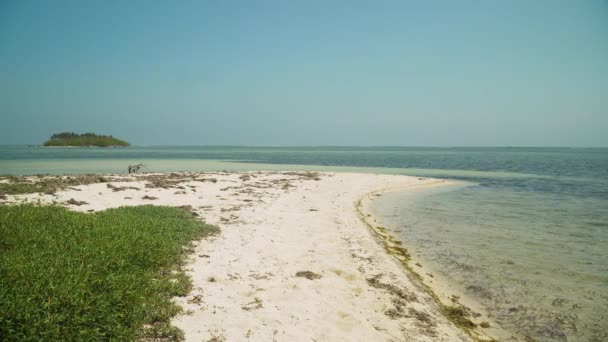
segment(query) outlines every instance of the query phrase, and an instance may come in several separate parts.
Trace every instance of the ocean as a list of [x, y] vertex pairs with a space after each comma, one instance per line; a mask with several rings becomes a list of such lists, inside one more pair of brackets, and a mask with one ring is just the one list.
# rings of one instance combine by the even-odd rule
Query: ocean
[[146, 171], [280, 170], [302, 169], [328, 171], [345, 171], [402, 174], [459, 180], [456, 184], [404, 193], [389, 193], [375, 200], [372, 208], [384, 225], [403, 241], [405, 246], [451, 286], [482, 304], [495, 321], [509, 331], [541, 341], [608, 341], [608, 148], [437, 148], [409, 147], [140, 147], [118, 148], [50, 148], [19, 146], [0, 146], [0, 174], [125, 173], [129, 164], [143, 163]]

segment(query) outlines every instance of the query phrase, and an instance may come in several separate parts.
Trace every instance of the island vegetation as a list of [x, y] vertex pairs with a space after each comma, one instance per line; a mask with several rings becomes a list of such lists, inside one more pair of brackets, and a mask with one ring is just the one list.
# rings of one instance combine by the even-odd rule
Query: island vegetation
[[53, 134], [50, 139], [43, 144], [45, 146], [94, 146], [98, 147], [129, 146], [129, 143], [123, 140], [118, 139], [110, 135], [99, 135], [92, 133], [79, 134], [71, 132], [61, 132], [63, 133]]

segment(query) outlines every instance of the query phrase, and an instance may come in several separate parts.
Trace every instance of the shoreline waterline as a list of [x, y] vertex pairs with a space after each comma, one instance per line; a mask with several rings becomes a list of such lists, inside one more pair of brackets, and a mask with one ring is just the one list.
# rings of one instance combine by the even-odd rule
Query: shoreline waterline
[[[437, 179], [432, 183], [428, 183], [421, 185], [407, 186], [396, 186], [373, 190], [365, 194], [354, 204], [360, 218], [365, 224], [378, 242], [384, 249], [387, 254], [394, 258], [407, 274], [413, 278], [429, 294], [444, 316], [473, 339], [479, 341], [492, 341], [514, 337], [513, 333], [506, 330], [490, 318], [485, 307], [480, 303], [455, 287], [447, 279], [437, 277], [425, 262], [410, 253], [405, 242], [390, 233], [386, 227], [380, 225], [378, 216], [371, 210], [370, 205], [376, 198], [388, 193], [407, 192], [436, 187], [466, 184], [468, 182]], [[448, 313], [454, 309], [461, 309], [464, 314], [453, 316]], [[470, 325], [469, 322], [473, 323], [475, 326]]]

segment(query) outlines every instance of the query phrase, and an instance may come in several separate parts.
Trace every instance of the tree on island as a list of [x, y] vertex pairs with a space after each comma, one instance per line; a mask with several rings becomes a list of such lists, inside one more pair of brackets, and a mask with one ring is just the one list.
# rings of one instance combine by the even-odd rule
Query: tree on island
[[95, 146], [99, 147], [122, 146], [129, 146], [128, 142], [115, 138], [111, 135], [99, 135], [92, 133], [79, 134], [71, 132], [61, 132], [63, 133], [53, 134], [50, 139], [43, 144], [45, 146]]

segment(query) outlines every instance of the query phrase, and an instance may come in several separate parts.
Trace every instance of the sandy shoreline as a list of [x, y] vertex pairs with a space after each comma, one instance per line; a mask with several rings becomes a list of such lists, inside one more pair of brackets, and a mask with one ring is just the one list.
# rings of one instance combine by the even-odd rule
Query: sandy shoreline
[[376, 190], [364, 195], [356, 206], [362, 220], [367, 224], [369, 229], [375, 233], [378, 240], [384, 247], [386, 252], [394, 256], [402, 266], [422, 284], [440, 307], [445, 308], [449, 306], [460, 306], [470, 313], [468, 319], [478, 325], [486, 323], [490, 325], [482, 329], [474, 329], [470, 331], [474, 339], [485, 340], [504, 340], [519, 341], [518, 337], [501, 327], [490, 317], [486, 308], [473, 298], [460, 289], [452, 285], [449, 280], [427, 264], [427, 262], [410, 253], [407, 249], [403, 251], [401, 250], [402, 242], [394, 236], [392, 227], [385, 227], [381, 219], [375, 215], [371, 208], [373, 200], [378, 196], [393, 192], [422, 190], [437, 185], [448, 185], [455, 184], [454, 181], [445, 182], [439, 179], [437, 183], [427, 183], [404, 188], [395, 187]]
[[257, 341], [467, 341], [473, 339], [445, 318], [435, 295], [399, 262], [399, 256], [387, 249], [387, 239], [373, 224], [373, 217], [366, 212], [366, 203], [382, 191], [393, 190], [406, 191], [415, 187], [439, 185], [447, 181], [404, 176], [342, 173], [245, 172], [241, 173], [200, 173], [125, 175], [107, 175], [111, 182], [75, 186], [53, 194], [12, 195], [7, 197], [9, 202], [62, 203], [75, 210], [87, 212], [128, 205], [150, 204], [189, 207], [208, 223], [218, 225], [221, 230], [219, 235], [199, 242], [189, 260], [188, 271], [193, 281], [193, 288], [189, 296], [174, 299], [184, 308], [184, 314], [175, 318], [173, 323], [183, 330], [187, 341], [225, 340], [230, 341], [250, 340]]

